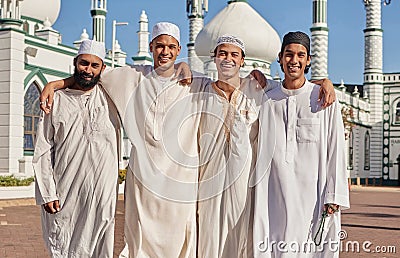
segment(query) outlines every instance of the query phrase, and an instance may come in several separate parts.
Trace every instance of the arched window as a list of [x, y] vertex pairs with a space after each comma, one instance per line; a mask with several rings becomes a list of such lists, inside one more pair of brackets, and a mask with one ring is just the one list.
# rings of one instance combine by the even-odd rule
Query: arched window
[[34, 144], [36, 135], [37, 125], [39, 120], [40, 114], [39, 99], [40, 91], [38, 87], [35, 83], [32, 83], [27, 90], [24, 97], [24, 151], [34, 151]]
[[365, 135], [364, 144], [364, 170], [370, 170], [370, 135], [368, 130]]
[[349, 141], [348, 156], [348, 160], [347, 169], [352, 170], [353, 170], [353, 144], [354, 136], [353, 131], [351, 131], [349, 137]]
[[399, 101], [396, 106], [395, 117], [395, 121], [394, 119], [395, 124], [400, 124], [400, 101]]

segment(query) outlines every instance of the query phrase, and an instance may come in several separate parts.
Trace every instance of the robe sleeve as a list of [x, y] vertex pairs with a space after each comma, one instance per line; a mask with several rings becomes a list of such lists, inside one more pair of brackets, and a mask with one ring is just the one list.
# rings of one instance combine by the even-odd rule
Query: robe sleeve
[[56, 189], [56, 185], [54, 177], [54, 128], [52, 124], [52, 113], [46, 115], [42, 114], [38, 124], [37, 135], [34, 154], [33, 161], [32, 160], [35, 177], [35, 182], [36, 190], [35, 188], [36, 203], [39, 205], [47, 203], [58, 199]]
[[135, 89], [139, 84], [142, 79], [147, 72], [148, 74], [149, 66], [124, 66], [113, 69], [107, 69], [102, 76], [100, 84], [106, 91], [115, 105], [121, 118], [125, 117], [126, 108]]
[[344, 128], [339, 104], [336, 102], [329, 108], [328, 135], [327, 144], [328, 148], [327, 157], [327, 181], [324, 204], [331, 203], [340, 205], [341, 209], [350, 209], [348, 183], [346, 173], [345, 153], [345, 149]]

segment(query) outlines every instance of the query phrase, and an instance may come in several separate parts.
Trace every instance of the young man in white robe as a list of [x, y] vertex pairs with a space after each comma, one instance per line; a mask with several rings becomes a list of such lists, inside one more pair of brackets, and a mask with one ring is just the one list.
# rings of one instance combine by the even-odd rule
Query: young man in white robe
[[[310, 39], [304, 32], [291, 32], [285, 35], [279, 55], [279, 62], [286, 77], [279, 87], [267, 92], [268, 99], [260, 109], [259, 160], [264, 156], [273, 158], [256, 164], [256, 174], [253, 246], [255, 257], [338, 257], [340, 240], [338, 235], [340, 230], [340, 211], [349, 208], [349, 195], [346, 176], [344, 132], [340, 106], [337, 102], [324, 109], [318, 99], [319, 86], [308, 82], [305, 76], [310, 66]], [[272, 136], [269, 132], [276, 132]]]
[[71, 87], [55, 92], [54, 103], [51, 113], [41, 117], [39, 121], [33, 161], [36, 186], [36, 204], [44, 206], [41, 213], [43, 236], [51, 257], [112, 257], [114, 242], [114, 223], [117, 194], [118, 164], [117, 151], [117, 134], [119, 123], [116, 110], [106, 93], [97, 83], [104, 68], [105, 48], [104, 43], [88, 40], [82, 42], [77, 56], [74, 60], [75, 70], [74, 74], [75, 82]]
[[201, 141], [199, 150], [201, 161], [199, 184], [198, 223], [198, 257], [247, 257], [247, 234], [248, 220], [244, 220], [250, 170], [253, 163], [253, 148], [256, 144], [258, 131], [258, 111], [263, 98], [264, 90], [256, 81], [248, 78], [239, 78], [240, 67], [244, 64], [245, 48], [243, 41], [234, 35], [224, 35], [218, 38], [214, 51], [214, 60], [218, 73], [218, 80], [207, 89], [209, 93], [203, 107], [203, 113], [200, 124], [199, 133]]

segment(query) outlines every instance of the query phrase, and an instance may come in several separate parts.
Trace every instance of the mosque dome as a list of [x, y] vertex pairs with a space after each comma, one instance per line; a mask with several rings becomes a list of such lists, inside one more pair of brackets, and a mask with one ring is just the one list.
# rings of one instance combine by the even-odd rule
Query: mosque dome
[[36, 19], [41, 21], [45, 21], [47, 17], [50, 22], [52, 26], [53, 25], [57, 19], [60, 11], [61, 1], [62, 0], [25, 0], [20, 2], [21, 8], [21, 15]]
[[199, 33], [195, 42], [196, 55], [205, 60], [201, 57], [210, 57], [210, 53], [213, 51], [218, 37], [227, 34], [235, 35], [243, 40], [245, 44], [246, 54], [246, 58], [262, 60], [271, 63], [276, 60], [279, 52], [281, 43], [279, 35], [269, 23], [244, 0], [238, 0], [234, 1], [229, 1], [227, 6], [212, 19]]

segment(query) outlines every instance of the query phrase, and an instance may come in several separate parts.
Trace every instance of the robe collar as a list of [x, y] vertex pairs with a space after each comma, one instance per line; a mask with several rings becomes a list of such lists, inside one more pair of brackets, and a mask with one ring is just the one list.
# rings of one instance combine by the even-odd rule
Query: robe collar
[[306, 78], [304, 85], [301, 88], [297, 89], [287, 89], [283, 86], [283, 82], [280, 83], [280, 87], [282, 92], [286, 95], [289, 96], [293, 96], [301, 94], [304, 92], [306, 92], [309, 87], [312, 86], [312, 82], [311, 84]]

